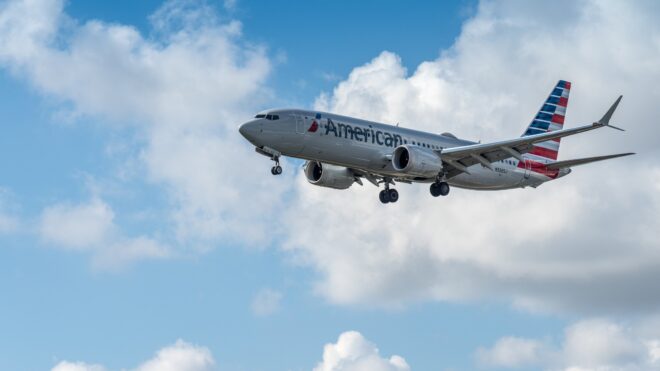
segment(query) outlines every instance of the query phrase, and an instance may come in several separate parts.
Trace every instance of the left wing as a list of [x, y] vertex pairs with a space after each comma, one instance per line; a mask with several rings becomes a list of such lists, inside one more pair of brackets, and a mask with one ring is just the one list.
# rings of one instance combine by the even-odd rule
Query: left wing
[[621, 130], [621, 129], [609, 125], [609, 120], [620, 101], [622, 97], [621, 95], [600, 120], [592, 124], [569, 129], [565, 129], [496, 142], [455, 147], [452, 147], [435, 151], [439, 154], [442, 161], [450, 166], [450, 170], [446, 177], [452, 177], [464, 172], [469, 174], [468, 167], [479, 163], [492, 170], [492, 162], [494, 162], [513, 157], [521, 161], [525, 161], [521, 155], [532, 150], [534, 144], [573, 135], [603, 127], [608, 126]]

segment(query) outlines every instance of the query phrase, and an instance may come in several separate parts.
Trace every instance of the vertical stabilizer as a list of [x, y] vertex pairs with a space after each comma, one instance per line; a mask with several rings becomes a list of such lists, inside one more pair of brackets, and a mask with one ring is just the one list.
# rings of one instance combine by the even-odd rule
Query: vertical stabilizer
[[[563, 80], [560, 80], [545, 101], [533, 120], [524, 133], [523, 136], [538, 134], [558, 130], [563, 128], [564, 120], [566, 113], [571, 85], [571, 83]], [[535, 144], [531, 151], [523, 155], [524, 158], [533, 162], [546, 164], [557, 160], [560, 143], [560, 139], [557, 139]]]

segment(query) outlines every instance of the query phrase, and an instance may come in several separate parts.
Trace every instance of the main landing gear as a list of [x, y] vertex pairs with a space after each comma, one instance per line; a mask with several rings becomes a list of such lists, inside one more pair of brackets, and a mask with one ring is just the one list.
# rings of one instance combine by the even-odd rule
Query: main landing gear
[[383, 190], [379, 193], [379, 197], [380, 201], [384, 204], [389, 203], [394, 203], [398, 201], [399, 197], [398, 191], [395, 189], [390, 189], [389, 187], [390, 183], [387, 179], [384, 183], [385, 189]]
[[271, 168], [271, 174], [274, 175], [278, 175], [282, 174], [282, 168], [279, 163], [279, 157], [272, 157], [272, 160], [275, 161], [275, 165]]
[[433, 183], [432, 183], [430, 187], [430, 192], [433, 197], [443, 196], [447, 196], [449, 194], [450, 188], [448, 183], [444, 181], [437, 181]]

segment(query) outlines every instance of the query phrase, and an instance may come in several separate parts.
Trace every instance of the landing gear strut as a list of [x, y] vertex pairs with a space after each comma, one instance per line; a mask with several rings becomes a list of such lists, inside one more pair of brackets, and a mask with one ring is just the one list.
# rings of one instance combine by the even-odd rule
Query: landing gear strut
[[389, 186], [390, 185], [389, 180], [385, 180], [384, 183], [385, 189], [383, 190], [379, 193], [379, 197], [380, 201], [384, 204], [389, 203], [394, 203], [398, 201], [399, 197], [398, 191], [395, 189], [390, 189]]
[[275, 161], [275, 167], [274, 165], [271, 169], [271, 174], [274, 175], [278, 175], [282, 174], [282, 168], [279, 163], [279, 157], [274, 157], [276, 156], [272, 157], [272, 160]]
[[447, 182], [443, 181], [437, 181], [433, 183], [432, 183], [430, 187], [430, 192], [433, 197], [444, 196], [448, 195], [450, 190], [450, 188]]

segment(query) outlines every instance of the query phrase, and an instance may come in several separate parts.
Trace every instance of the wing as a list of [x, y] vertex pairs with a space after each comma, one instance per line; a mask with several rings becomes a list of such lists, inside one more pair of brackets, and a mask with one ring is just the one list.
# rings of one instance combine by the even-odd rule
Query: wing
[[450, 178], [463, 172], [469, 173], [468, 167], [477, 164], [481, 164], [486, 167], [492, 169], [492, 163], [498, 161], [512, 157], [524, 162], [522, 155], [532, 150], [534, 144], [573, 135], [611, 125], [609, 125], [609, 120], [622, 97], [620, 96], [611, 107], [602, 119], [592, 124], [569, 129], [565, 129], [496, 142], [455, 147], [448, 148], [436, 151], [440, 156], [443, 162], [450, 166], [446, 177]]

